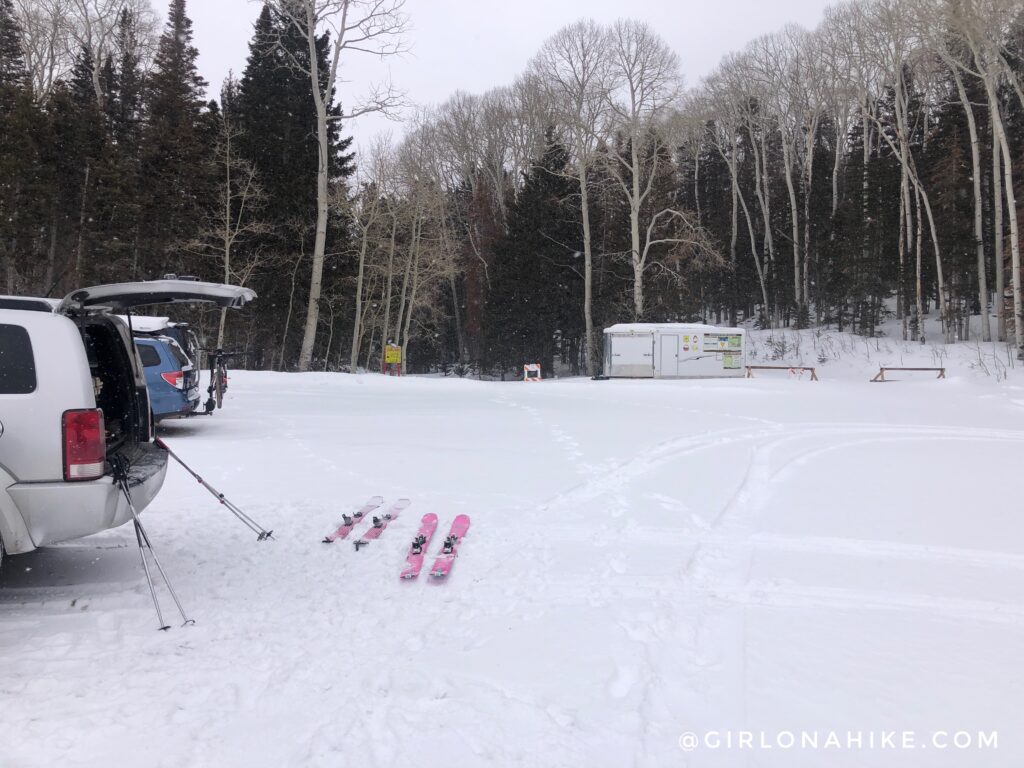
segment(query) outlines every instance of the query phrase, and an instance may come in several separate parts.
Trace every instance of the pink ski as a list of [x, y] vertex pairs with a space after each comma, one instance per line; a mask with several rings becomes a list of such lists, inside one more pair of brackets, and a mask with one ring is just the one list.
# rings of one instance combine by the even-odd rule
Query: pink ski
[[445, 539], [441, 552], [436, 559], [429, 574], [436, 579], [443, 579], [448, 576], [456, 557], [459, 544], [466, 534], [470, 524], [470, 519], [468, 515], [460, 514], [453, 521], [449, 534]]
[[409, 506], [411, 500], [403, 498], [396, 501], [391, 506], [384, 514], [378, 517], [374, 516], [372, 520], [372, 524], [354, 544], [357, 551], [371, 541], [377, 539], [381, 535], [388, 524], [399, 516], [400, 512]]
[[425, 552], [436, 529], [438, 521], [437, 515], [433, 513], [427, 513], [422, 517], [420, 529], [412, 542], [407, 557], [407, 565], [400, 575], [401, 579], [414, 579], [420, 574], [425, 557]]
[[368, 500], [366, 504], [351, 515], [343, 515], [343, 519], [334, 532], [330, 534], [323, 539], [323, 543], [331, 543], [336, 540], [346, 538], [358, 522], [366, 515], [377, 509], [383, 504], [384, 500], [382, 496], [375, 496]]

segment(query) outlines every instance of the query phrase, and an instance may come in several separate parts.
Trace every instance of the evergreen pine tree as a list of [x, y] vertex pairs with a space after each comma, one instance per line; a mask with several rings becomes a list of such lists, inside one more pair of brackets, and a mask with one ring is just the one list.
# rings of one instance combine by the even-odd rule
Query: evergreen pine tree
[[12, 0], [0, 0], [0, 88], [20, 89], [27, 86], [27, 74], [20, 42], [21, 32], [16, 19]]
[[19, 262], [22, 252], [28, 251], [40, 213], [43, 194], [39, 164], [39, 141], [43, 120], [34, 103], [20, 45], [21, 32], [16, 21], [12, 0], [0, 0], [0, 259], [4, 272], [0, 290], [14, 294], [21, 283], [19, 272], [23, 272], [30, 266]]
[[514, 203], [510, 206], [507, 232], [495, 243], [495, 259], [490, 271], [491, 289], [488, 293], [485, 314], [486, 361], [503, 372], [510, 369], [516, 374], [524, 363], [540, 362], [545, 375], [551, 375], [561, 340], [580, 334], [582, 318], [578, 316], [583, 284], [572, 268], [573, 257], [582, 247], [578, 212], [570, 203], [577, 186], [566, 172], [568, 153], [549, 130], [545, 154], [524, 177], [523, 185]]
[[192, 44], [192, 21], [187, 17], [185, 0], [171, 0], [165, 31], [160, 38], [151, 76], [146, 85], [144, 100], [144, 121], [140, 165], [147, 192], [142, 210], [144, 253], [148, 260], [140, 265], [145, 277], [163, 273], [189, 271], [192, 265], [183, 261], [179, 247], [192, 236], [209, 201], [211, 181], [205, 172], [212, 143], [212, 127], [204, 112], [205, 102], [203, 97], [206, 83], [198, 73], [196, 63], [198, 51]]
[[96, 228], [99, 235], [93, 245], [97, 263], [105, 270], [95, 278], [106, 281], [133, 275], [139, 255], [140, 198], [145, 196], [140, 173], [142, 77], [139, 61], [139, 47], [135, 16], [126, 8], [119, 17], [114, 54], [108, 57], [101, 80], [107, 92], [104, 102], [107, 138], [97, 169]]
[[[238, 87], [237, 116], [244, 134], [241, 147], [243, 153], [259, 170], [269, 197], [274, 201], [273, 214], [280, 223], [295, 218], [311, 218], [315, 212], [315, 192], [307, 180], [316, 174], [317, 160], [316, 121], [310, 106], [313, 96], [308, 76], [288, 64], [292, 59], [301, 65], [309, 56], [307, 43], [289, 22], [279, 17], [269, 4], [265, 4], [256, 23], [246, 67]], [[332, 178], [339, 182], [353, 173], [353, 155], [348, 153], [352, 139], [340, 137], [336, 122], [330, 128]], [[327, 36], [318, 39], [317, 50], [321, 72], [329, 70]], [[340, 115], [340, 106], [335, 105], [333, 115]]]
[[[304, 253], [308, 260], [297, 267], [295, 296], [291, 296], [291, 281], [276, 280], [264, 287], [257, 287], [266, 304], [286, 310], [274, 319], [279, 340], [283, 334], [288, 304], [292, 303], [295, 310], [304, 305], [304, 295], [309, 283], [309, 263], [316, 213], [316, 193], [309, 180], [317, 175], [318, 151], [312, 89], [308, 76], [288, 64], [309, 60], [307, 41], [266, 2], [256, 23], [246, 66], [239, 83], [232, 110], [240, 130], [239, 153], [255, 166], [269, 202], [261, 216], [272, 228], [255, 246], [272, 253], [284, 262], [289, 274]], [[332, 183], [340, 184], [354, 172], [351, 138], [341, 138], [336, 122], [331, 124], [329, 133]], [[329, 254], [323, 280], [325, 293], [351, 273], [351, 264]], [[332, 218], [329, 238], [334, 255], [346, 251], [339, 220]], [[319, 39], [317, 46], [321, 73], [329, 70], [327, 36]], [[296, 343], [302, 330], [300, 322], [289, 322], [288, 336]], [[289, 350], [296, 345], [280, 339]], [[340, 116], [339, 105], [332, 112]]]

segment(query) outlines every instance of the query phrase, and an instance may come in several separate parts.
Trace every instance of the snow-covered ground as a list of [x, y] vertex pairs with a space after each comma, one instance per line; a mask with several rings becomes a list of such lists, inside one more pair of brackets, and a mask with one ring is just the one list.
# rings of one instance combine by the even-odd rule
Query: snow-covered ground
[[[970, 366], [968, 345], [958, 346], [945, 382], [922, 375], [894, 384], [868, 384], [891, 342], [824, 363], [820, 383], [772, 373], [751, 380], [655, 382], [559, 380], [534, 384], [327, 374], [235, 373], [224, 411], [162, 429], [167, 443], [259, 522], [275, 531], [276, 541], [260, 543], [175, 465], [163, 492], [144, 517], [159, 555], [196, 626], [158, 633], [131, 531], [127, 528], [9, 560], [0, 591], [0, 763], [7, 768], [46, 766], [459, 766], [787, 766], [1019, 766], [1024, 760], [1024, 663], [1024, 523], [1019, 480], [1024, 444], [1024, 377], [1019, 369], [999, 378]], [[439, 535], [459, 512], [473, 518], [449, 583], [399, 582], [407, 543], [426, 511], [440, 515]], [[356, 553], [349, 543], [319, 543], [341, 516], [375, 494], [414, 502], [377, 542]], [[820, 749], [725, 748], [727, 733], [819, 733]], [[997, 748], [935, 749], [934, 731], [998, 732]], [[913, 731], [918, 750], [868, 746], [868, 734]], [[680, 736], [717, 731], [724, 746], [681, 750]], [[828, 733], [863, 732], [863, 748], [824, 749]]]

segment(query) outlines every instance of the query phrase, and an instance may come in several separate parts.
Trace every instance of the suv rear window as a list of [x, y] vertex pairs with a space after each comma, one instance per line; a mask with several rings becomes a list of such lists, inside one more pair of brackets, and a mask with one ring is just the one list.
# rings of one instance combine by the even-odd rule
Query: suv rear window
[[170, 349], [172, 356], [181, 368], [191, 365], [191, 362], [181, 349], [177, 343], [168, 343], [166, 346]]
[[0, 324], [0, 394], [28, 394], [34, 392], [37, 385], [33, 351], [27, 330], [22, 326], [6, 324]]
[[136, 344], [144, 367], [153, 367], [161, 365], [161, 359], [159, 353], [156, 348], [148, 344]]

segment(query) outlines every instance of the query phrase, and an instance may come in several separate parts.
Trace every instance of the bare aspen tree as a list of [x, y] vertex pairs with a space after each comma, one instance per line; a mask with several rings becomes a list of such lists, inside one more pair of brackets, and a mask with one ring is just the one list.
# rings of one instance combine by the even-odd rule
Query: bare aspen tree
[[[877, 135], [899, 160], [901, 169], [901, 186], [911, 185], [927, 220], [935, 261], [940, 316], [946, 340], [952, 342], [954, 330], [949, 313], [940, 244], [929, 197], [917, 171], [910, 140], [911, 127], [909, 110], [910, 92], [907, 78], [910, 73], [922, 80], [933, 74], [926, 69], [930, 61], [915, 30], [909, 0], [872, 0], [849, 6], [855, 12], [848, 17], [850, 40], [853, 46], [851, 54], [876, 67], [883, 84], [892, 87], [894, 97], [895, 138], [891, 137], [874, 108], [867, 102], [862, 107], [862, 117], [866, 125], [870, 122], [877, 127]], [[925, 342], [920, 279], [917, 283], [917, 326], [920, 342]]]
[[364, 280], [368, 258], [376, 248], [379, 224], [385, 213], [386, 202], [393, 171], [391, 165], [391, 149], [386, 139], [378, 139], [370, 150], [367, 164], [368, 168], [359, 182], [358, 190], [347, 206], [349, 218], [358, 237], [358, 261], [352, 339], [349, 364], [351, 373], [357, 370], [362, 330]]
[[857, 63], [846, 58], [847, 51], [841, 43], [844, 32], [840, 6], [826, 9], [824, 19], [813, 34], [813, 44], [817, 49], [817, 59], [820, 65], [816, 73], [823, 93], [823, 98], [835, 130], [832, 149], [833, 163], [831, 178], [831, 217], [834, 222], [839, 206], [839, 178], [846, 146], [845, 140], [856, 105], [860, 100], [856, 84], [869, 78], [853, 77], [849, 74], [857, 68]]
[[972, 168], [972, 184], [974, 208], [974, 233], [977, 267], [981, 340], [986, 342], [991, 340], [991, 331], [989, 319], [987, 273], [984, 244], [982, 180], [980, 141], [973, 105], [968, 96], [958, 57], [948, 50], [946, 34], [942, 34], [936, 39], [931, 40], [932, 48], [942, 59], [952, 73], [961, 105], [967, 121], [970, 141]]
[[[512, 87], [493, 89], [479, 96], [456, 92], [439, 107], [424, 114], [422, 120], [434, 137], [429, 156], [439, 185], [449, 192], [450, 203], [439, 223], [439, 235], [454, 253], [466, 254], [472, 262], [463, 264], [462, 275], [474, 287], [466, 286], [466, 295], [479, 296], [475, 275], [479, 271], [484, 285], [490, 289], [491, 241], [506, 225], [507, 203], [513, 196], [522, 173], [527, 170], [543, 145], [544, 129], [550, 124], [543, 111], [544, 101], [537, 88], [523, 87], [524, 77], [520, 77]], [[465, 364], [472, 354], [464, 330], [463, 307], [459, 295], [458, 275], [453, 270], [448, 283], [461, 364]], [[467, 310], [466, 325], [474, 320]]]
[[779, 33], [758, 38], [748, 49], [752, 77], [760, 86], [759, 106], [762, 110], [762, 139], [777, 126], [783, 154], [783, 168], [789, 200], [791, 235], [793, 254], [793, 296], [799, 314], [808, 300], [805, 294], [806, 254], [810, 233], [801, 244], [800, 210], [797, 199], [797, 182], [804, 193], [805, 204], [808, 199], [807, 190], [813, 178], [813, 150], [821, 112], [811, 76], [807, 60], [813, 50], [809, 43], [809, 36], [803, 29], [790, 25]]
[[747, 227], [751, 252], [755, 265], [762, 297], [762, 311], [766, 322], [771, 325], [771, 308], [763, 259], [758, 249], [753, 218], [740, 184], [740, 133], [744, 124], [746, 106], [742, 104], [744, 97], [723, 74], [723, 69], [729, 66], [729, 58], [711, 77], [705, 80], [703, 93], [699, 101], [705, 110], [705, 122], [714, 122], [715, 127], [711, 135], [716, 149], [729, 169], [731, 184], [732, 202], [731, 259], [735, 264], [738, 233], [738, 209], [742, 210]]
[[525, 173], [529, 171], [537, 158], [542, 156], [546, 148], [546, 130], [555, 123], [551, 111], [551, 104], [545, 99], [543, 86], [538, 81], [534, 73], [526, 72], [518, 77], [506, 93], [506, 98], [509, 105], [509, 176], [516, 184], [520, 183]]
[[[779, 309], [774, 300], [775, 251], [770, 206], [770, 193], [767, 187], [766, 117], [760, 105], [765, 99], [763, 84], [758, 84], [753, 74], [749, 50], [739, 54], [725, 56], [712, 81], [720, 114], [729, 114], [729, 124], [735, 127], [736, 133], [730, 139], [732, 146], [729, 151], [737, 161], [733, 168], [735, 192], [744, 214], [762, 286], [764, 320], [773, 328], [779, 325]], [[740, 132], [745, 132], [751, 155], [750, 162], [754, 172], [754, 191], [763, 224], [763, 247], [760, 258], [757, 254], [755, 226], [739, 181]]]
[[[671, 209], [654, 212], [648, 220], [641, 223], [641, 210], [651, 194], [667, 144], [661, 126], [677, 106], [681, 85], [678, 57], [647, 24], [633, 20], [618, 20], [609, 32], [611, 87], [608, 93], [608, 105], [612, 118], [611, 129], [619, 134], [624, 151], [612, 151], [609, 168], [624, 196], [629, 209], [630, 259], [633, 271], [633, 307], [635, 319], [640, 320], [644, 314], [644, 276], [653, 244], [652, 233], [661, 219], [681, 220], [687, 217], [683, 212]], [[671, 237], [656, 238], [660, 242], [669, 242]]]
[[123, 8], [127, 5], [126, 0], [71, 0], [72, 34], [79, 46], [89, 52], [92, 58], [92, 67], [91, 78], [97, 104], [104, 104], [104, 95], [100, 80], [100, 74], [110, 49], [118, 18]]
[[[802, 265], [803, 298], [805, 307], [809, 307], [811, 300], [811, 265], [818, 263], [818, 244], [812, 237], [811, 203], [815, 178], [815, 152], [822, 122], [837, 111], [833, 109], [833, 98], [835, 94], [829, 74], [827, 62], [831, 56], [814, 34], [803, 33], [798, 36], [798, 47], [800, 62], [798, 70], [801, 74], [797, 87], [800, 92], [798, 98], [803, 111], [804, 137], [802, 161], [804, 166], [802, 175], [804, 212], [804, 223]], [[839, 145], [840, 132], [845, 126], [845, 115], [836, 118], [836, 135], [835, 144]], [[837, 179], [833, 179], [833, 197], [835, 193]], [[833, 174], [837, 177], [838, 171], [833, 167]]]
[[[405, 50], [403, 36], [409, 21], [403, 11], [405, 0], [275, 0], [274, 5], [280, 15], [307, 44], [307, 55], [302, 61], [290, 56], [290, 65], [310, 77], [317, 125], [318, 167], [316, 179], [317, 201], [317, 217], [306, 319], [297, 369], [304, 372], [310, 368], [316, 339], [325, 255], [330, 194], [330, 157], [329, 122], [350, 119], [372, 112], [390, 113], [403, 103], [402, 97], [388, 84], [373, 88], [361, 103], [339, 115], [333, 114], [343, 56], [355, 53], [365, 53], [383, 58], [400, 54]], [[326, 72], [321, 70], [317, 48], [318, 37], [329, 34]]]
[[[766, 84], [758, 79], [754, 62], [753, 44], [743, 52], [726, 56], [719, 68], [718, 73], [729, 94], [730, 107], [739, 119], [738, 125], [746, 134], [748, 146], [752, 155], [752, 165], [754, 172], [754, 196], [757, 201], [763, 224], [763, 268], [767, 292], [772, 302], [766, 302], [765, 311], [772, 328], [777, 327], [781, 324], [780, 309], [775, 294], [775, 283], [777, 269], [774, 230], [772, 223], [770, 179], [768, 164], [769, 145], [767, 140], [775, 127], [775, 122], [764, 107], [769, 98]], [[741, 195], [740, 200], [746, 211], [746, 205]], [[753, 238], [752, 221], [748, 223]]]
[[[104, 94], [100, 79], [100, 74], [113, 46], [113, 42], [119, 17], [124, 9], [139, 10], [140, 3], [127, 0], [69, 0], [69, 7], [67, 11], [71, 41], [80, 49], [87, 50], [92, 58], [92, 67], [91, 78], [97, 104], [102, 105], [104, 101]], [[73, 60], [79, 51], [70, 49], [67, 54]], [[147, 3], [142, 6], [141, 11], [151, 11]]]
[[[861, 246], [863, 260], [867, 261], [870, 248], [867, 215], [869, 188], [868, 170], [871, 152], [873, 121], [876, 97], [882, 78], [875, 58], [864, 53], [862, 29], [865, 25], [865, 4], [861, 2], [850, 2], [827, 8], [824, 19], [818, 31], [835, 63], [829, 70], [839, 105], [846, 102], [849, 109], [850, 124], [859, 124], [862, 138], [861, 195], [863, 230]], [[833, 185], [833, 220], [838, 204], [836, 171], [839, 167], [839, 159], [835, 158]], [[909, 185], [902, 175], [901, 193], [909, 206]], [[920, 316], [921, 296], [918, 290], [918, 307]], [[901, 278], [899, 292], [903, 293]]]
[[[270, 225], [260, 219], [260, 213], [267, 200], [254, 165], [239, 155], [237, 144], [242, 132], [231, 115], [228, 105], [231, 100], [229, 92], [234, 86], [230, 79], [225, 85], [222, 97], [225, 107], [220, 117], [213, 157], [214, 171], [221, 178], [215, 191], [218, 205], [214, 207], [198, 237], [186, 247], [190, 251], [215, 257], [220, 264], [223, 282], [246, 286], [254, 272], [264, 261], [264, 253], [258, 248], [244, 248], [239, 255], [238, 248], [271, 231]], [[216, 347], [221, 348], [224, 344], [227, 309], [222, 309], [219, 320]]]
[[[823, 20], [813, 34], [813, 44], [817, 51], [817, 59], [820, 64], [816, 74], [826, 109], [833, 126], [832, 148], [830, 228], [830, 246], [835, 244], [837, 217], [840, 201], [840, 176], [843, 169], [849, 131], [859, 112], [859, 105], [866, 97], [860, 90], [859, 84], [871, 80], [859, 56], [851, 60], [849, 47], [843, 43], [846, 35], [845, 18], [849, 13], [846, 6], [833, 6], [826, 9]], [[817, 321], [821, 322], [822, 314], [820, 306], [817, 311]], [[900, 283], [898, 290], [902, 304], [903, 287]], [[904, 338], [906, 338], [906, 322], [904, 313]]]
[[385, 268], [385, 286], [382, 300], [384, 309], [381, 321], [382, 334], [381, 339], [381, 369], [384, 369], [384, 347], [390, 339], [390, 317], [393, 300], [393, 290], [395, 262], [399, 224], [402, 216], [402, 207], [397, 199], [389, 199], [387, 205], [386, 210], [389, 221], [389, 237], [387, 245], [387, 263]]
[[[1000, 86], [1007, 74], [1004, 53], [1006, 35], [1012, 24], [1019, 18], [1020, 10], [1019, 3], [1009, 0], [949, 0], [944, 6], [946, 22], [968, 49], [973, 63], [966, 71], [980, 80], [985, 89], [994, 141], [999, 149], [1010, 234], [1014, 337], [1018, 359], [1024, 359], [1024, 306], [1022, 302], [1020, 233], [1015, 192], [1013, 160], [1001, 107], [999, 92]], [[1019, 86], [1015, 84], [1014, 90], [1020, 95]], [[995, 234], [997, 239], [1002, 237], [1001, 231]], [[996, 206], [1001, 213], [1001, 200]]]
[[993, 250], [996, 286], [997, 341], [1006, 341], [1005, 292], [1005, 261], [1003, 245], [1003, 202], [1001, 156], [1002, 148], [996, 136], [995, 126], [993, 122], [992, 127], [992, 191], [993, 213]]
[[102, 104], [104, 96], [100, 81], [102, 68], [112, 54], [120, 15], [125, 9], [132, 13], [141, 49], [137, 53], [141, 62], [147, 62], [155, 48], [159, 21], [148, 0], [14, 0], [14, 8], [22, 35], [22, 47], [35, 98], [44, 102], [48, 99], [56, 83], [67, 78], [82, 50], [87, 50], [92, 60], [91, 81], [98, 104]]
[[15, 0], [15, 10], [20, 28], [25, 65], [32, 83], [34, 97], [42, 101], [47, 100], [54, 85], [71, 71], [74, 59], [69, 54], [69, 41], [71, 30], [71, 0]]
[[[495, 141], [494, 131], [488, 129], [487, 123], [493, 119], [493, 115], [487, 116], [483, 98], [458, 91], [432, 115], [423, 115], [419, 129], [421, 136], [431, 135], [443, 159], [439, 177], [447, 182], [451, 190], [465, 185], [473, 198], [486, 200], [497, 216], [500, 223], [504, 226], [505, 212], [504, 146]], [[483, 247], [484, 236], [481, 230], [481, 217], [473, 211], [463, 211], [461, 227], [469, 251], [476, 260], [483, 274], [485, 283], [489, 284], [489, 255]]]
[[583, 232], [584, 280], [584, 318], [585, 326], [584, 355], [588, 375], [597, 375], [597, 354], [593, 318], [593, 261], [589, 193], [589, 175], [594, 163], [599, 139], [604, 131], [607, 118], [607, 97], [611, 87], [610, 60], [610, 41], [607, 33], [591, 20], [584, 20], [563, 28], [544, 43], [529, 67], [541, 86], [552, 113], [564, 128], [575, 162], [580, 195], [580, 208]]

